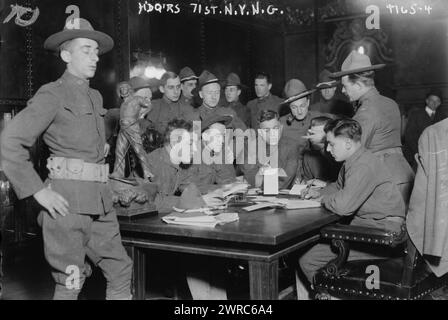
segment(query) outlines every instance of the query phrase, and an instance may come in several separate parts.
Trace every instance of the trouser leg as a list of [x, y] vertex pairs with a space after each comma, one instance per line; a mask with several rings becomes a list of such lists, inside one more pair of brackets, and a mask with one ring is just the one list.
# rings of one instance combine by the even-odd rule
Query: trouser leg
[[90, 239], [87, 245], [89, 249], [97, 258], [97, 264], [102, 270], [107, 282], [106, 299], [112, 300], [125, 299], [129, 299], [132, 297], [131, 293], [132, 261], [127, 254], [122, 244], [118, 223], [115, 211], [112, 211], [104, 216], [100, 216], [92, 222]]
[[52, 218], [47, 211], [43, 212], [42, 228], [45, 258], [52, 268], [52, 275], [55, 282], [54, 300], [70, 300], [77, 299], [85, 280], [85, 246], [88, 240], [86, 232], [90, 223], [91, 217], [75, 214], [68, 214], [66, 217], [58, 215], [56, 218]]

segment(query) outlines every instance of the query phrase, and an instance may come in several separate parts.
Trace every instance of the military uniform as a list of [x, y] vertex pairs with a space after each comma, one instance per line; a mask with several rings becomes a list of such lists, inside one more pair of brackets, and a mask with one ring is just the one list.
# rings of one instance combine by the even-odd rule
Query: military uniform
[[154, 174], [154, 181], [158, 186], [158, 193], [155, 200], [155, 204], [158, 211], [162, 213], [171, 212], [173, 206], [178, 202], [178, 196], [188, 184], [192, 182], [195, 174], [195, 171], [193, 167], [186, 169], [181, 168], [179, 165], [173, 163], [166, 148], [162, 147], [155, 150], [146, 156], [151, 170]]
[[386, 166], [392, 174], [393, 179], [399, 187], [406, 201], [408, 200], [414, 177], [414, 173], [410, 166], [404, 157], [401, 148], [401, 118], [398, 106], [393, 100], [380, 95], [376, 88], [372, 88], [359, 99], [359, 107], [353, 119], [359, 122], [362, 128], [362, 136], [361, 140], [363, 145], [374, 154], [383, 159]]
[[60, 167], [52, 167], [56, 177], [59, 169], [67, 174], [82, 175], [85, 167], [96, 167], [103, 168], [105, 139], [104, 116], [107, 110], [102, 107], [102, 96], [98, 91], [90, 88], [88, 81], [76, 77], [66, 71], [58, 81], [42, 86], [28, 103], [27, 107], [14, 118], [2, 134], [2, 150], [4, 171], [14, 188], [19, 199], [30, 197], [48, 185], [68, 201], [70, 214], [64, 217], [58, 214], [54, 220], [47, 211], [41, 212], [45, 254], [47, 260], [52, 268], [53, 277], [56, 283], [55, 298], [69, 299], [77, 297], [79, 290], [66, 289], [67, 267], [71, 265], [77, 266], [80, 271], [80, 282], [81, 288], [85, 278], [85, 257], [87, 248], [99, 257], [99, 265], [104, 272], [108, 282], [107, 291], [107, 298], [129, 298], [132, 269], [132, 262], [122, 246], [116, 214], [112, 206], [112, 195], [109, 183], [103, 182], [50, 178], [44, 183], [34, 169], [29, 157], [28, 150], [42, 133], [53, 160], [65, 158]]
[[354, 110], [351, 104], [338, 98], [335, 95], [332, 99], [326, 100], [322, 97], [320, 97], [319, 101], [315, 102], [314, 104], [310, 105], [309, 110], [312, 111], [322, 113], [326, 113], [335, 115], [348, 117], [352, 117], [354, 113]]
[[243, 121], [239, 118], [234, 110], [229, 108], [218, 106], [214, 108], [210, 108], [206, 106], [203, 104], [198, 108], [199, 116], [202, 121], [209, 118], [213, 115], [217, 115], [230, 116], [234, 119], [232, 119], [231, 125], [233, 129], [237, 129], [246, 130], [247, 128]]
[[[295, 141], [286, 136], [282, 136], [278, 145], [278, 168], [282, 168], [285, 172], [287, 176], [285, 177], [279, 177], [279, 188], [282, 189], [290, 187], [295, 177], [297, 170], [299, 154], [299, 150], [295, 146]], [[262, 161], [259, 157], [258, 152], [258, 144], [254, 134], [248, 139], [252, 139], [251, 143], [256, 143], [256, 155], [250, 154], [249, 155], [250, 149], [246, 143], [244, 147], [244, 152], [240, 151], [237, 154], [237, 165], [243, 173], [245, 178], [250, 185], [255, 186], [256, 174], [263, 165]], [[270, 146], [266, 145], [266, 156], [269, 157]]]
[[238, 117], [246, 126], [248, 129], [251, 125], [251, 114], [249, 108], [241, 103], [240, 101], [236, 101], [227, 104], [227, 107], [233, 109]]
[[[337, 181], [327, 186], [322, 192], [323, 196], [322, 203], [327, 209], [341, 216], [354, 215], [351, 225], [380, 228], [395, 232], [399, 232], [404, 221], [405, 213], [405, 205], [400, 193], [389, 172], [384, 170], [382, 161], [361, 146], [343, 165]], [[306, 277], [311, 282], [315, 273], [329, 261], [336, 256], [328, 244], [318, 244], [312, 248], [300, 258], [300, 265]], [[381, 258], [364, 251], [350, 250], [349, 260]]]
[[305, 150], [302, 156], [304, 158], [299, 163], [298, 173], [297, 175], [302, 179], [307, 181], [313, 179], [318, 179], [324, 181], [329, 181], [331, 182], [336, 181], [339, 171], [341, 167], [341, 164], [335, 161], [331, 155], [323, 149], [317, 150], [311, 148], [306, 150]]
[[247, 107], [250, 111], [251, 115], [251, 127], [257, 130], [259, 126], [258, 121], [260, 113], [265, 110], [270, 110], [274, 111], [279, 112], [279, 106], [284, 101], [280, 98], [270, 93], [267, 97], [259, 98], [254, 99], [248, 102]]
[[199, 120], [198, 114], [196, 110], [190, 105], [183, 104], [179, 101], [175, 102], [170, 101], [164, 97], [163, 98], [152, 101], [152, 110], [147, 114], [146, 119], [152, 122], [155, 129], [161, 133], [164, 133], [168, 123], [169, 122], [174, 119], [183, 119], [189, 121]]
[[295, 141], [297, 148], [302, 150], [308, 146], [308, 140], [302, 137], [308, 135], [308, 131], [311, 126], [311, 120], [316, 117], [323, 116], [319, 112], [309, 111], [306, 116], [303, 120], [297, 120], [294, 116], [291, 124], [288, 124], [288, 120], [289, 114], [284, 116], [280, 118], [280, 122], [283, 126], [283, 135]]

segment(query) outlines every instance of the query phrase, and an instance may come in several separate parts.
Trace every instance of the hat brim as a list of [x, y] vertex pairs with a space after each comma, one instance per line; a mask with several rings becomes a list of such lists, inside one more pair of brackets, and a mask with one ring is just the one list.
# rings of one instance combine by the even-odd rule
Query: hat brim
[[102, 32], [94, 30], [82, 30], [78, 29], [76, 30], [64, 30], [56, 33], [47, 38], [44, 43], [44, 48], [48, 50], [58, 51], [61, 44], [67, 41], [78, 38], [85, 38], [93, 40], [97, 42], [99, 47], [99, 55], [103, 54], [111, 50], [114, 46], [114, 42], [112, 38], [108, 35]]
[[229, 84], [228, 82], [224, 82], [223, 86], [224, 88], [230, 86], [236, 86], [240, 88], [241, 89], [248, 89], [248, 86], [245, 85], [240, 83], [241, 84], [235, 84], [231, 83]]
[[199, 83], [198, 90], [200, 90], [206, 85], [214, 83], [218, 83], [222, 88], [223, 84], [223, 81], [218, 79], [214, 79], [200, 84]]
[[180, 79], [181, 84], [182, 83], [186, 81], [194, 80], [198, 80], [199, 78], [196, 76], [191, 76], [187, 77]]
[[149, 83], [145, 85], [136, 86], [131, 88], [135, 91], [145, 88], [150, 88], [152, 92], [155, 92], [159, 90], [160, 82], [159, 80], [155, 79], [150, 79]]
[[312, 93], [316, 91], [316, 89], [311, 89], [296, 95], [292, 96], [281, 103], [283, 104], [281, 105], [288, 104], [295, 101], [307, 96], [311, 95]]
[[207, 129], [212, 125], [216, 123], [221, 123], [227, 127], [229, 126], [233, 119], [234, 118], [230, 115], [214, 115], [216, 116], [212, 116], [202, 121], [201, 126], [201, 132], [203, 132]]
[[338, 78], [342, 77], [346, 75], [352, 74], [359, 73], [376, 70], [384, 68], [387, 65], [383, 64], [376, 64], [378, 65], [373, 65], [368, 67], [360, 68], [349, 70], [337, 72], [330, 74], [330, 78]]
[[338, 86], [340, 82], [339, 80], [332, 80], [334, 81], [324, 82], [318, 83], [315, 87], [316, 90], [320, 90], [328, 88], [333, 88]]

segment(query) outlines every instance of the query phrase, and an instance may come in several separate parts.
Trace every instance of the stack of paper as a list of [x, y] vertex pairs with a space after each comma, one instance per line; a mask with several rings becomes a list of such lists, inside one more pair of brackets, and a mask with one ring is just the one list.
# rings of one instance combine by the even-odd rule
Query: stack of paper
[[253, 211], [265, 208], [280, 207], [289, 210], [298, 209], [313, 208], [320, 207], [321, 203], [317, 201], [311, 200], [284, 199], [272, 197], [255, 197], [251, 200], [257, 203], [256, 204], [243, 208], [246, 211]]
[[161, 219], [165, 222], [169, 224], [175, 224], [195, 226], [214, 227], [219, 224], [223, 224], [233, 222], [239, 220], [239, 217], [237, 213], [223, 213], [216, 215], [207, 215], [201, 212], [180, 213], [176, 212], [165, 216]]

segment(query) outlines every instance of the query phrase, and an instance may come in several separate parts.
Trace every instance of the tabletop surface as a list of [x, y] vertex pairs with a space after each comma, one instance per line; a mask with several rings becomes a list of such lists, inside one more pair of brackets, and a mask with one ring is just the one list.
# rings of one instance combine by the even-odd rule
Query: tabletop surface
[[126, 237], [128, 232], [136, 232], [148, 235], [164, 235], [180, 237], [229, 241], [251, 244], [277, 245], [305, 234], [309, 232], [316, 231], [326, 225], [339, 220], [338, 216], [322, 208], [317, 208], [290, 210], [281, 209], [261, 210], [250, 212], [246, 212], [239, 209], [229, 208], [226, 212], [238, 212], [240, 220], [211, 228], [207, 227], [188, 226], [168, 224], [161, 220], [162, 215], [158, 215], [150, 217], [138, 219], [134, 221], [120, 221], [120, 228], [123, 236]]

